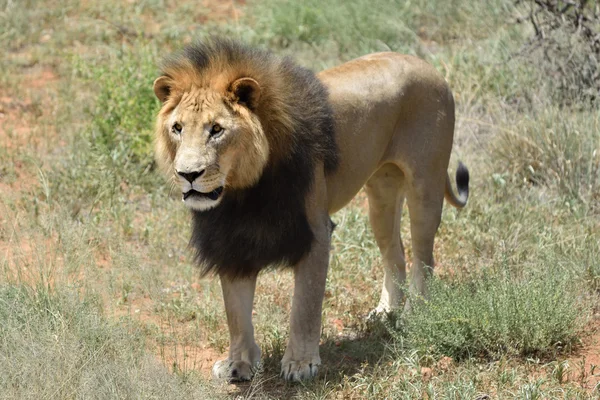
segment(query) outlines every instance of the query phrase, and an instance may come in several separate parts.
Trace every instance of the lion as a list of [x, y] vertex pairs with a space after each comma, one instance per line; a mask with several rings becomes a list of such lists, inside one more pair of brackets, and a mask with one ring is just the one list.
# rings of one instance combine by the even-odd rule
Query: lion
[[453, 96], [443, 77], [430, 65], [416, 57], [389, 52], [370, 54], [316, 74], [287, 58], [228, 39], [215, 38], [189, 45], [163, 62], [161, 76], [154, 81], [154, 92], [162, 104], [156, 123], [156, 159], [170, 177], [180, 184], [184, 204], [191, 209], [193, 225], [191, 242], [203, 274], [214, 274], [220, 277], [230, 337], [229, 358], [214, 363], [213, 376], [233, 381], [250, 380], [260, 363], [261, 351], [254, 338], [252, 307], [258, 273], [268, 266], [288, 266], [294, 270], [294, 282], [289, 339], [281, 364], [281, 376], [289, 382], [315, 377], [320, 365], [319, 347], [322, 309], [333, 225], [330, 216], [345, 206], [364, 186], [368, 197], [370, 223], [383, 259], [384, 275], [380, 301], [374, 312], [385, 313], [400, 309], [405, 302], [402, 285], [406, 278], [406, 262], [399, 228], [404, 200], [409, 210], [413, 257], [409, 290], [416, 295], [426, 295], [426, 279], [434, 269], [433, 246], [445, 199], [457, 209], [467, 205], [469, 172], [461, 162], [456, 173], [457, 196], [453, 191], [447, 171], [453, 142], [455, 111]]

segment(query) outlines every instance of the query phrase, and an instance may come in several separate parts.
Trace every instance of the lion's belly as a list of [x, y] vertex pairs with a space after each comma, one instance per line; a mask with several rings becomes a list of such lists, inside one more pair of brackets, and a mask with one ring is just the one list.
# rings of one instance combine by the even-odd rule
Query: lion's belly
[[364, 138], [368, 136], [366, 133], [363, 138], [353, 138], [360, 142], [360, 146], [353, 148], [340, 149], [340, 160], [338, 169], [327, 178], [328, 208], [329, 214], [333, 214], [345, 206], [358, 192], [364, 185], [371, 176], [382, 164], [382, 152], [365, 152], [361, 153], [360, 149], [371, 148], [371, 150], [375, 150], [370, 142]]

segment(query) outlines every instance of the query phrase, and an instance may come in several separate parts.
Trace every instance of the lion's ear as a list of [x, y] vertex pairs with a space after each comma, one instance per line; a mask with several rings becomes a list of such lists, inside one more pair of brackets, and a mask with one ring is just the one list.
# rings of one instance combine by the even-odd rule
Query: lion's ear
[[235, 101], [245, 106], [251, 110], [255, 110], [258, 105], [259, 99], [260, 99], [261, 89], [257, 81], [248, 77], [238, 79], [231, 83], [229, 90], [234, 96]]
[[171, 91], [171, 79], [166, 76], [161, 76], [154, 81], [153, 88], [155, 94], [158, 99], [163, 103], [165, 102], [169, 95]]

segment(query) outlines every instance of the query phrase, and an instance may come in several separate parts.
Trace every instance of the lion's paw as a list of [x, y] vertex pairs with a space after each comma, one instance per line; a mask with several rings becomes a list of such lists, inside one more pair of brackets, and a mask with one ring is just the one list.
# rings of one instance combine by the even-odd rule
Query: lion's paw
[[378, 307], [372, 310], [365, 318], [365, 322], [371, 327], [378, 326], [393, 327], [396, 329], [401, 329], [404, 319], [404, 314], [402, 314], [400, 310], [391, 310], [384, 308]]
[[313, 378], [317, 375], [320, 362], [300, 361], [293, 361], [283, 362], [282, 360], [282, 366], [280, 376], [289, 381], [297, 382]]
[[388, 320], [389, 320], [391, 311], [387, 308], [380, 306], [378, 306], [378, 307], [370, 311], [368, 315], [366, 317], [366, 322], [369, 323], [384, 322]]
[[251, 380], [256, 369], [248, 362], [240, 360], [234, 361], [227, 359], [215, 362], [212, 370], [214, 378], [221, 379], [225, 379], [231, 382], [247, 381]]

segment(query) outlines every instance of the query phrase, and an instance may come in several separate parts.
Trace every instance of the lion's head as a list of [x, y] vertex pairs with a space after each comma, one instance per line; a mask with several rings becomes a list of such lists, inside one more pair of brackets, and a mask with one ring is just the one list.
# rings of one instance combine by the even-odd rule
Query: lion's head
[[[297, 162], [310, 164], [319, 159], [324, 162], [327, 171], [333, 170], [337, 164], [337, 151], [333, 134], [333, 123], [326, 90], [311, 71], [298, 66], [289, 59], [277, 57], [266, 51], [258, 50], [230, 40], [214, 38], [185, 47], [182, 52], [166, 59], [162, 67], [162, 75], [154, 83], [154, 92], [163, 105], [157, 118], [156, 135], [156, 153], [159, 164], [180, 183], [184, 202], [193, 210], [204, 211], [216, 208], [229, 193], [250, 188], [257, 184], [268, 167], [273, 171], [290, 168]], [[313, 171], [296, 169], [294, 186], [305, 191]]]
[[154, 91], [163, 104], [158, 120], [157, 133], [157, 145], [158, 157], [172, 172], [180, 184], [183, 200], [188, 207], [200, 211], [212, 208], [219, 204], [224, 193], [229, 189], [243, 189], [251, 186], [258, 181], [269, 158], [269, 144], [260, 121], [254, 111], [260, 102], [261, 89], [257, 81], [249, 77], [241, 77], [230, 82], [226, 79], [213, 85], [204, 86], [199, 82], [191, 81], [182, 88], [176, 77], [163, 75], [154, 81]]

